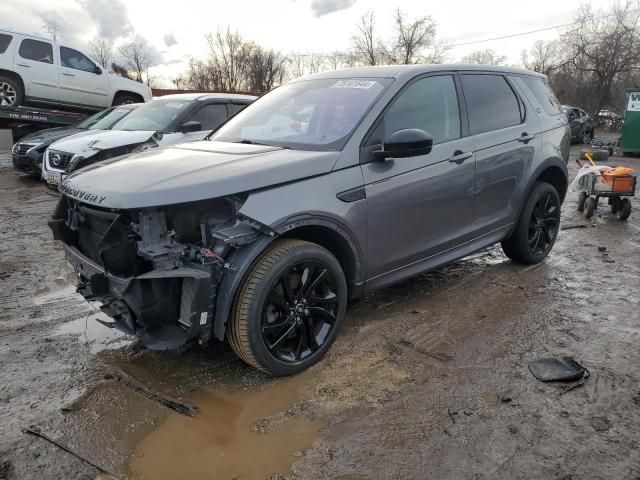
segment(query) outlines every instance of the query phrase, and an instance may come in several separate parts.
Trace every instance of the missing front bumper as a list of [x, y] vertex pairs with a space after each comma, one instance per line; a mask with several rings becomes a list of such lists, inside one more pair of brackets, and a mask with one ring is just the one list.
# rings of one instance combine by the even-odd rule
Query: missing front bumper
[[95, 300], [102, 303], [101, 309], [114, 320], [112, 326], [126, 333], [138, 336], [146, 347], [153, 349], [165, 349], [176, 348], [193, 339], [197, 339], [203, 344], [211, 338], [213, 311], [213, 292], [210, 273], [204, 270], [184, 267], [170, 270], [152, 270], [141, 275], [125, 278], [110, 274], [100, 265], [87, 257], [74, 247], [65, 244], [64, 249], [66, 257], [78, 274], [79, 282], [77, 290], [88, 300]]

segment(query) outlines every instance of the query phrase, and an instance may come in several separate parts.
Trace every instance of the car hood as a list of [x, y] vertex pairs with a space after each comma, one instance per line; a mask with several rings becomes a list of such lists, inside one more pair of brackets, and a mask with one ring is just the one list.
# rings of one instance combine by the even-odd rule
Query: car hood
[[28, 143], [49, 144], [66, 137], [85, 131], [85, 129], [82, 129], [70, 127], [59, 127], [55, 128], [47, 129], [32, 133], [21, 138], [18, 143]]
[[199, 141], [135, 154], [122, 159], [114, 159], [96, 164], [69, 176], [60, 187], [60, 192], [83, 202], [106, 208], [123, 209], [141, 208], [197, 201], [254, 190], [331, 172], [340, 152], [318, 152], [283, 149], [279, 147], [206, 141]]
[[111, 130], [105, 130], [103, 131], [92, 131], [88, 134], [77, 134], [56, 142], [49, 147], [52, 149], [79, 155], [85, 158], [89, 158], [101, 151], [129, 145], [133, 145], [142, 143], [150, 139], [155, 132], [151, 131], [133, 131]]

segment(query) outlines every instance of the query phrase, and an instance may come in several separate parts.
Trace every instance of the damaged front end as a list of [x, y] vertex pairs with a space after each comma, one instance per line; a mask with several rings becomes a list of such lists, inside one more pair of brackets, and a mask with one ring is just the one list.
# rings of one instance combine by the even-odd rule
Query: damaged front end
[[101, 309], [115, 320], [108, 325], [139, 337], [146, 346], [152, 349], [175, 348], [195, 338], [201, 343], [209, 342], [214, 331], [215, 308], [219, 285], [225, 275], [235, 275], [235, 267], [227, 262], [233, 251], [275, 233], [267, 227], [238, 213], [245, 198], [233, 197], [162, 207], [131, 210], [118, 210], [96, 207], [65, 196], [61, 199], [49, 224], [55, 239], [63, 241], [65, 254], [78, 275], [78, 290], [87, 300], [102, 302]]

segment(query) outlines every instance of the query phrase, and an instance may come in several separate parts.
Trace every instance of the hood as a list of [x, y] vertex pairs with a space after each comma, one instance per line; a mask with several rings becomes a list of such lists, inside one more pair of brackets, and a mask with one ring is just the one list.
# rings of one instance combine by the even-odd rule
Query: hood
[[151, 131], [145, 131], [96, 130], [87, 132], [89, 134], [77, 134], [56, 142], [49, 148], [61, 151], [80, 155], [85, 158], [89, 158], [101, 151], [129, 145], [135, 145], [149, 140], [155, 132]]
[[58, 127], [54, 128], [46, 129], [32, 133], [21, 138], [17, 143], [31, 143], [48, 144], [71, 135], [85, 131], [86, 130], [82, 129], [71, 127]]
[[131, 155], [122, 160], [101, 162], [69, 176], [60, 187], [60, 191], [72, 198], [101, 207], [120, 209], [142, 208], [196, 201], [244, 192], [331, 172], [340, 152], [316, 152], [284, 149], [280, 147], [204, 141], [199, 141]]

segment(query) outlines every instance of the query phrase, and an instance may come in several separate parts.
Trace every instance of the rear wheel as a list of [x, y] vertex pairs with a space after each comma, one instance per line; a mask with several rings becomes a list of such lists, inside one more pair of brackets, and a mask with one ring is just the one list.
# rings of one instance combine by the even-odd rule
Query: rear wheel
[[501, 242], [504, 253], [515, 262], [527, 264], [535, 264], [540, 262], [549, 254], [556, 240], [560, 223], [560, 200], [556, 189], [550, 184], [543, 182], [538, 182], [534, 186], [525, 204], [515, 230], [511, 237]]
[[23, 97], [23, 92], [20, 83], [10, 77], [0, 75], [0, 108], [13, 108], [17, 107], [22, 103]]
[[249, 271], [236, 297], [228, 331], [228, 338], [233, 349], [239, 357], [249, 365], [277, 376], [293, 375], [309, 367], [321, 359], [334, 341], [345, 313], [347, 300], [347, 286], [341, 266], [331, 253], [319, 245], [304, 241], [287, 239], [278, 241], [257, 259]]
[[617, 216], [619, 220], [626, 220], [630, 216], [631, 210], [631, 203], [629, 199], [627, 198], [622, 198], [624, 199], [620, 199], [619, 208], [617, 212]]

